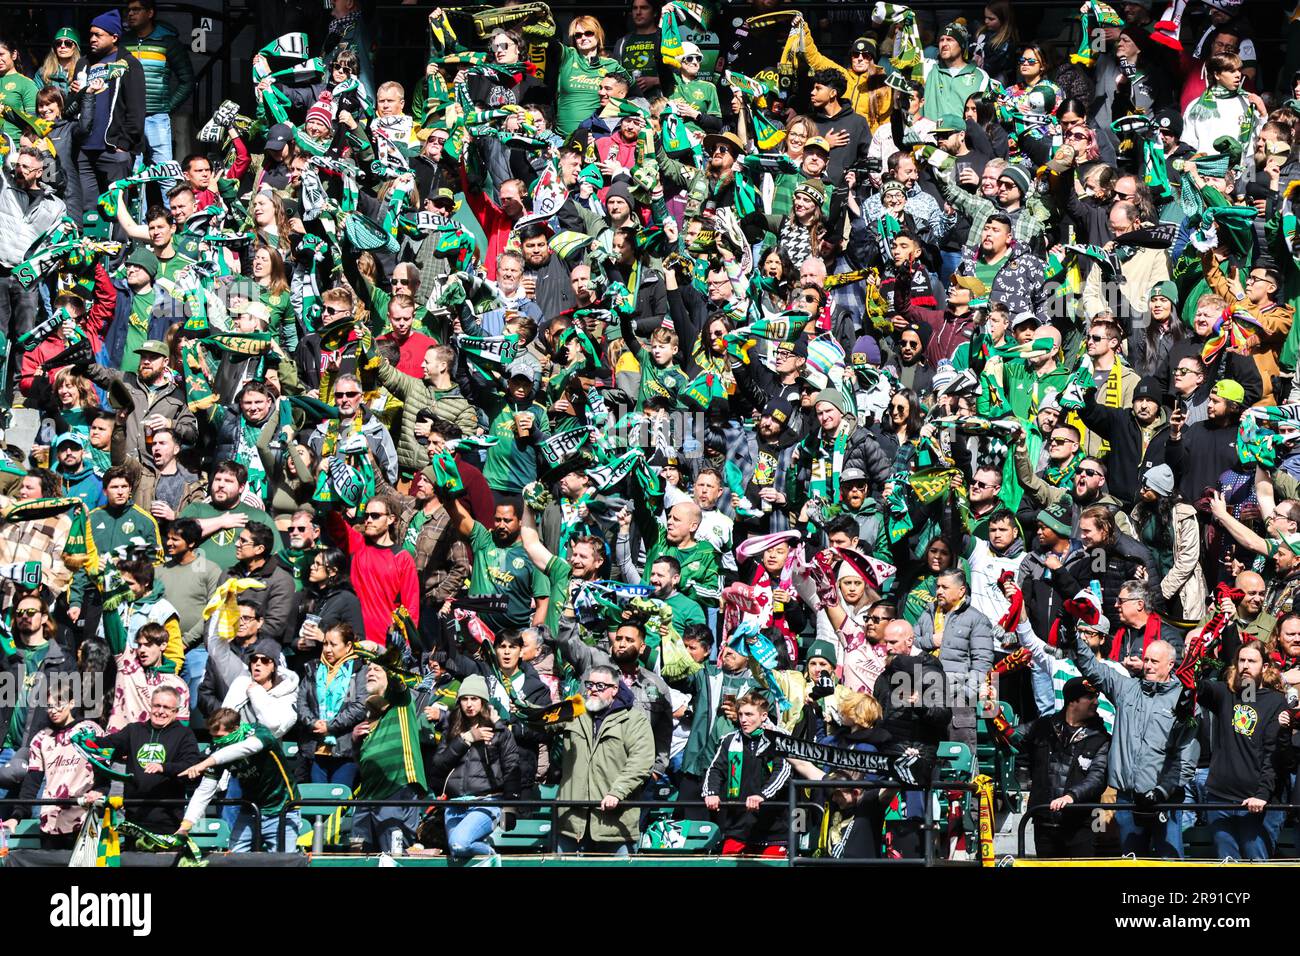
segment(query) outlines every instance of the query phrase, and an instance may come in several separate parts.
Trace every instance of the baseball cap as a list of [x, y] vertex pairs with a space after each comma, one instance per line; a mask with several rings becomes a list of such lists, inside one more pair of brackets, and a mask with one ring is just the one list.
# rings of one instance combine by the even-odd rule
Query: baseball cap
[[695, 56], [702, 57], [702, 52], [699, 46], [695, 43], [691, 41], [682, 41], [682, 52], [678, 58], [679, 60], [688, 56]]
[[264, 151], [277, 151], [286, 147], [293, 137], [292, 129], [288, 123], [277, 123], [268, 130], [264, 147]]
[[831, 150], [830, 143], [823, 137], [817, 136], [808, 139], [805, 143], [804, 148], [805, 151], [811, 148], [820, 149], [828, 155]]
[[83, 449], [86, 447], [86, 439], [81, 434], [74, 432], [65, 432], [58, 435], [52, 443], [52, 447], [56, 450], [66, 444], [74, 444]]
[[840, 479], [841, 485], [852, 482], [867, 481], [867, 476], [865, 472], [858, 468], [847, 468], [841, 474]]
[[147, 340], [134, 350], [137, 355], [152, 355], [166, 358], [170, 356], [170, 352], [167, 347], [162, 341], [156, 340]]
[[1063, 688], [1063, 701], [1067, 705], [1083, 697], [1094, 697], [1099, 696], [1099, 692], [1086, 678], [1079, 676], [1066, 681]]
[[966, 123], [963, 117], [953, 114], [944, 114], [939, 119], [934, 129], [934, 135], [939, 136], [946, 135], [957, 132], [966, 132]]
[[1212, 394], [1227, 401], [1243, 403], [1245, 398], [1244, 387], [1239, 383], [1230, 379], [1223, 379], [1216, 383], [1212, 390]]

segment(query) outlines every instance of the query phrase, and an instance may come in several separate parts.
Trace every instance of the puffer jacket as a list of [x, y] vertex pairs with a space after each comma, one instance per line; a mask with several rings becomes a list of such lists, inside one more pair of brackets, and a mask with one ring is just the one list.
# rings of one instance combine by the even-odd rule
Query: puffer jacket
[[465, 421], [474, 421], [474, 414], [468, 402], [456, 389], [440, 394], [425, 381], [401, 372], [381, 357], [378, 372], [380, 382], [390, 393], [403, 402], [403, 407], [397, 447], [398, 464], [403, 471], [416, 472], [427, 466], [430, 460], [428, 447], [416, 442], [415, 428], [417, 416], [421, 411], [427, 410], [464, 428]]
[[[365, 662], [353, 656], [350, 685], [340, 709], [333, 719], [327, 722], [328, 733], [335, 738], [332, 756], [344, 758], [354, 758], [356, 748], [350, 731], [366, 718]], [[317, 672], [324, 665], [317, 659], [308, 662], [298, 686], [296, 704], [300, 739], [314, 750], [320, 740], [311, 733], [312, 725], [321, 718], [317, 689]]]
[[[624, 801], [630, 799], [649, 778], [654, 760], [654, 740], [649, 718], [635, 704], [630, 690], [620, 682], [620, 689], [597, 729], [589, 712], [558, 728], [562, 736], [561, 777], [558, 800], [600, 801], [607, 794]], [[640, 809], [620, 807], [610, 811], [570, 808], [560, 813], [559, 834], [581, 841], [586, 838], [596, 842], [629, 844], [640, 838]]]
[[[953, 610], [944, 615], [939, 661], [951, 681], [959, 678], [965, 682], [968, 693], [977, 693], [993, 663], [994, 647], [994, 626], [984, 614], [971, 606], [968, 596]], [[915, 645], [925, 650], [931, 650], [936, 646], [934, 627], [934, 607], [918, 620]]]
[[504, 722], [498, 721], [493, 725], [494, 735], [490, 743], [476, 742], [468, 745], [461, 735], [445, 734], [432, 763], [433, 772], [446, 778], [441, 790], [450, 798], [471, 796], [478, 797], [498, 795], [508, 798], [516, 797], [520, 789], [520, 773], [518, 749], [513, 735]]
[[1077, 639], [1070, 655], [1081, 673], [1113, 703], [1116, 712], [1112, 744], [1109, 752], [1107, 782], [1123, 795], [1144, 794], [1160, 786], [1175, 803], [1195, 773], [1200, 749], [1194, 723], [1181, 715], [1179, 705], [1184, 688], [1177, 679], [1159, 683], [1136, 677], [1122, 675], [1099, 660], [1081, 639]]
[[0, 172], [0, 267], [7, 272], [26, 260], [28, 250], [36, 240], [49, 230], [66, 213], [66, 205], [55, 193], [52, 187], [42, 182], [34, 194], [20, 188], [14, 182], [11, 164], [16, 158], [16, 151], [10, 151], [9, 160]]
[[[252, 681], [251, 673], [242, 655], [236, 653], [230, 642], [215, 636], [215, 627], [206, 642], [209, 652], [208, 668], [214, 679], [222, 681], [227, 688], [219, 705], [239, 711], [242, 721], [261, 724], [271, 731], [277, 739], [283, 738], [298, 722], [297, 704], [299, 683], [299, 676], [284, 665], [282, 656], [277, 664], [275, 682], [269, 691]], [[251, 655], [251, 646], [246, 652]]]
[[[1105, 788], [1111, 739], [1099, 717], [1095, 717], [1085, 725], [1074, 727], [1067, 724], [1063, 712], [1035, 720], [1024, 736], [1019, 748], [1028, 756], [1031, 775], [1030, 806], [1046, 805], [1058, 797], [1070, 795], [1076, 804], [1097, 802]], [[1061, 811], [1044, 811], [1036, 818], [1040, 825], [1075, 827], [1087, 822], [1091, 811], [1067, 808]]]

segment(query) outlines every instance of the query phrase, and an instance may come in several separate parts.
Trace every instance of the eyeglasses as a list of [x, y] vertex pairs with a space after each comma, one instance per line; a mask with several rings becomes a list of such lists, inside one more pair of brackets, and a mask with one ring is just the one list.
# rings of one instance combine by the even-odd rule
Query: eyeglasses
[[254, 622], [259, 619], [254, 615], [240, 615], [238, 619], [240, 623], [250, 623]]
[[160, 704], [151, 704], [151, 710], [165, 712], [174, 712], [179, 710], [179, 706], [171, 706]]
[[587, 690], [595, 692], [602, 692], [616, 687], [617, 685], [609, 683], [594, 681], [584, 681], [584, 685]]
[[1246, 285], [1255, 282], [1273, 281], [1268, 276], [1251, 274], [1246, 277]]
[[24, 608], [16, 611], [16, 616], [23, 618], [36, 616], [42, 613], [40, 609]]
[[1092, 469], [1078, 468], [1075, 473], [1086, 477], [1095, 478], [1104, 478], [1104, 473], [1098, 470]]
[[1192, 368], [1182, 367], [1177, 367], [1174, 371], [1175, 378], [1177, 376], [1199, 374], [1198, 370]]
[[1116, 601], [1116, 605], [1120, 605], [1131, 602], [1140, 602], [1144, 600], [1143, 598], [1119, 596]]
[[580, 30], [573, 33], [571, 37], [578, 38], [591, 38], [596, 36], [596, 32], [589, 30]]
[[787, 349], [779, 349], [774, 353], [776, 359], [781, 360], [789, 359], [794, 357], [794, 351]]
[[354, 390], [352, 391], [335, 391], [335, 397], [340, 398], [351, 398], [360, 397], [362, 393], [359, 391]]

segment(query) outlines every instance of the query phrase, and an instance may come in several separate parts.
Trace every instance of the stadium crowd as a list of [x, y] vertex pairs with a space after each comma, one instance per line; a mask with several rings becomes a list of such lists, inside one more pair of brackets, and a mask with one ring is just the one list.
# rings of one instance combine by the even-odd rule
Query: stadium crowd
[[[292, 848], [300, 784], [339, 783], [370, 802], [354, 812], [351, 838], [367, 851], [425, 848], [459, 862], [494, 861], [493, 837], [515, 825], [510, 801], [558, 796], [560, 852], [625, 854], [666, 844], [700, 820], [718, 823], [721, 854], [786, 854], [788, 786], [831, 776], [815, 850], [863, 858], [919, 856], [926, 800], [899, 769], [953, 741], [971, 757], [990, 742], [1021, 766], [1038, 856], [1182, 856], [1185, 830], [1208, 827], [1217, 856], [1264, 859], [1287, 846], [1300, 724], [1300, 423], [1295, 306], [1300, 296], [1300, 72], [1255, 48], [1260, 36], [1297, 36], [1296, 17], [1265, 4], [1252, 25], [1238, 0], [1135, 1], [1018, 13], [1007, 0], [964, 8], [634, 0], [626, 18], [554, 15], [544, 3], [418, 10], [428, 57], [413, 76], [384, 52], [394, 24], [355, 1], [264, 4], [251, 65], [189, 142], [172, 122], [193, 100], [191, 50], [149, 0], [128, 0], [25, 47], [0, 39], [0, 326], [7, 457], [0, 463], [0, 654], [7, 693], [0, 695], [0, 821], [39, 817], [43, 846], [72, 847], [89, 811], [33, 801], [122, 793], [136, 844], [174, 846], [210, 812], [227, 814], [236, 851], [252, 847], [256, 817], [215, 797], [258, 805], [264, 846]], [[682, 803], [673, 821], [625, 803], [666, 797]]]

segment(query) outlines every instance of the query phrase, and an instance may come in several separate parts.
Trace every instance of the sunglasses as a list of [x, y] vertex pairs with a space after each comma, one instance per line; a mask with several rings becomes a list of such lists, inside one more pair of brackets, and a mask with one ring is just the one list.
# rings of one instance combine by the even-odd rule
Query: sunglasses
[[1054, 436], [1050, 438], [1049, 444], [1054, 445], [1058, 445], [1073, 444], [1077, 443], [1074, 439], [1070, 438]]
[[878, 623], [886, 623], [894, 619], [891, 615], [869, 615], [869, 620]]
[[307, 531], [311, 530], [312, 525], [290, 525], [289, 528], [290, 531]]
[[27, 609], [20, 609], [15, 612], [17, 616], [22, 618], [31, 617], [41, 614], [41, 610], [37, 609], [25, 608]]
[[582, 30], [580, 31], [576, 31], [571, 35], [575, 38], [589, 38], [597, 36], [594, 31], [586, 30]]
[[1101, 342], [1110, 340], [1110, 336], [1104, 335], [1091, 334], [1087, 337], [1089, 342]]
[[388, 516], [387, 512], [372, 512], [366, 511], [363, 517], [367, 520], [377, 520]]
[[978, 480], [971, 481], [971, 488], [989, 488], [989, 489], [997, 487], [991, 483]]
[[255, 655], [250, 658], [250, 662], [256, 664], [273, 664], [274, 662], [272, 659], [264, 655]]
[[345, 307], [340, 307], [326, 306], [323, 312], [328, 315], [343, 316], [351, 314], [351, 310]]
[[335, 397], [340, 398], [345, 398], [360, 397], [362, 393], [359, 391], [335, 391]]
[[690, 56], [681, 57], [679, 62], [693, 62], [698, 63], [702, 62], [702, 56], [692, 55], [688, 55]]
[[1036, 58], [1032, 57], [1021, 57], [1018, 61], [1019, 64], [1035, 65], [1039, 62]]
[[1079, 468], [1075, 470], [1077, 474], [1092, 478], [1101, 478], [1105, 475], [1100, 471], [1093, 469]]
[[73, 41], [66, 39], [61, 39], [56, 41], [55, 42], [54, 47], [75, 47], [76, 45]]
[[1198, 370], [1190, 368], [1179, 367], [1174, 370], [1174, 375], [1176, 376], [1197, 374]]
[[501, 41], [491, 45], [491, 49], [495, 51], [506, 50], [510, 49], [514, 44], [509, 41]]

